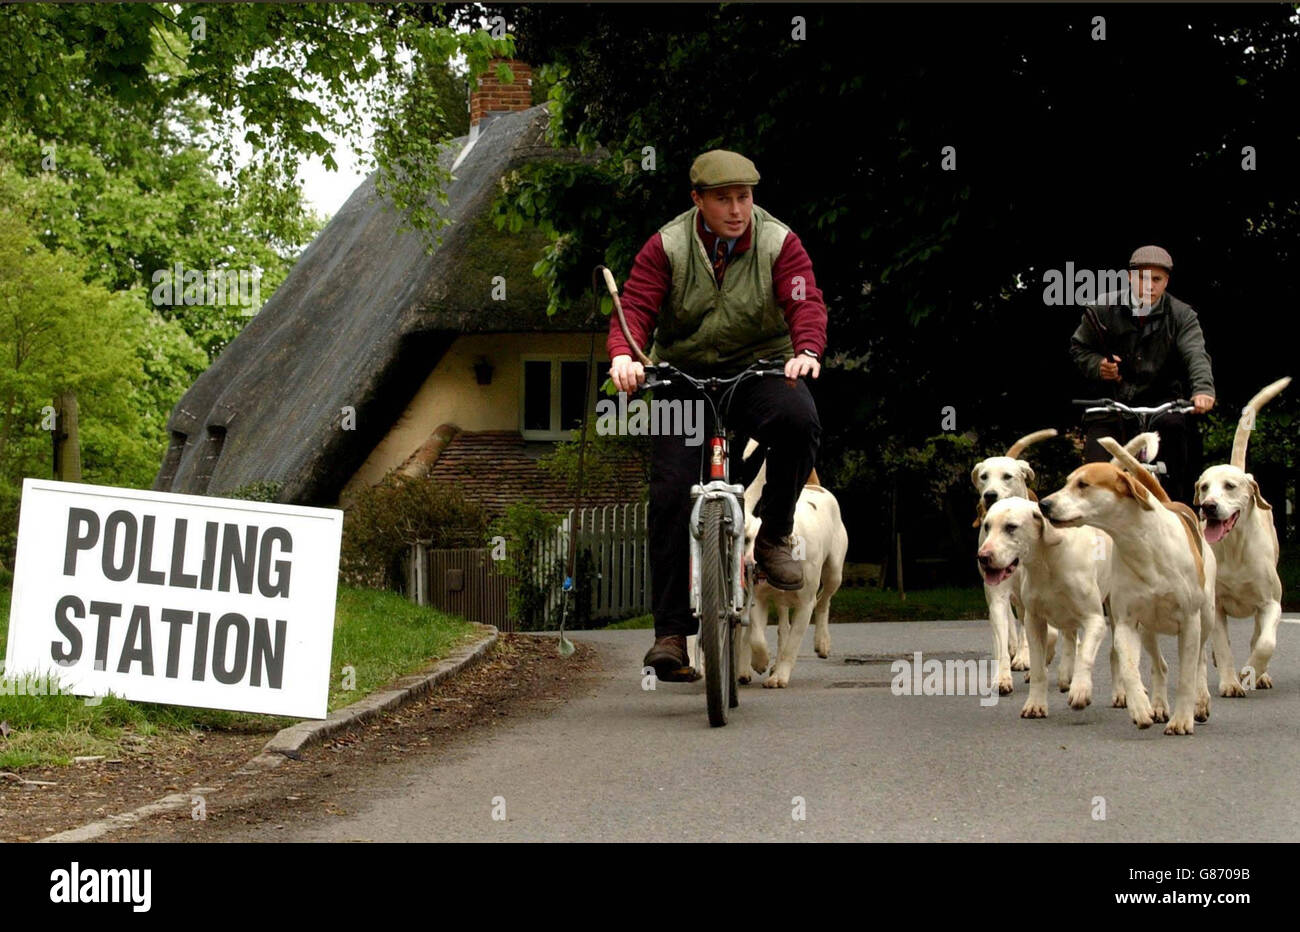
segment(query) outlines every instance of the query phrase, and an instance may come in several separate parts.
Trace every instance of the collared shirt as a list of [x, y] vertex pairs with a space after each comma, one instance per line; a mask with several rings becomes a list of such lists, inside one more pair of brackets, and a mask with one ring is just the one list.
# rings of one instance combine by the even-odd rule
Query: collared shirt
[[[740, 237], [730, 238], [724, 238], [728, 249], [727, 263], [731, 263], [732, 259], [748, 250], [752, 244], [752, 230], [753, 226], [752, 220]], [[697, 231], [708, 254], [711, 263], [715, 257], [719, 236], [705, 223], [702, 213], [697, 215]]]

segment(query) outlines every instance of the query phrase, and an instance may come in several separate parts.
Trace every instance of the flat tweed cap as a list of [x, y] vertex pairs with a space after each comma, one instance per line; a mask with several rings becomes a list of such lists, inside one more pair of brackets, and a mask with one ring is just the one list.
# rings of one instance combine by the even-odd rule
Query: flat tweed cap
[[690, 171], [690, 180], [693, 187], [704, 189], [738, 184], [753, 185], [758, 183], [760, 176], [753, 162], [741, 154], [725, 150], [715, 149], [699, 155], [692, 164]]
[[1134, 251], [1129, 260], [1129, 268], [1135, 268], [1146, 265], [1160, 266], [1168, 271], [1172, 271], [1173, 263], [1171, 255], [1164, 249], [1158, 246], [1148, 245], [1141, 247]]

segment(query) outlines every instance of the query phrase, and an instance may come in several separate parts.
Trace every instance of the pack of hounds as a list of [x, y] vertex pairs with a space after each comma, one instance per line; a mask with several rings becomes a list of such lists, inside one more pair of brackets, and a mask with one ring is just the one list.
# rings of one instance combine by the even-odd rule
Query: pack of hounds
[[[1272, 510], [1244, 462], [1257, 411], [1289, 385], [1289, 376], [1266, 386], [1242, 409], [1229, 463], [1207, 468], [1196, 481], [1193, 508], [1170, 500], [1156, 477], [1142, 465], [1158, 456], [1159, 434], [1142, 433], [1122, 447], [1111, 437], [1098, 441], [1113, 457], [1109, 463], [1090, 463], [1071, 472], [1062, 487], [1039, 501], [1030, 487], [1035, 472], [1021, 455], [1030, 445], [1057, 435], [1051, 428], [1024, 436], [1003, 454], [976, 463], [971, 475], [977, 491], [978, 568], [983, 580], [1002, 696], [1014, 692], [1012, 672], [1028, 669], [1029, 695], [1020, 712], [1023, 718], [1047, 717], [1047, 669], [1059, 647], [1057, 683], [1073, 710], [1092, 703], [1094, 659], [1109, 628], [1112, 707], [1125, 708], [1139, 729], [1165, 722], [1165, 734], [1189, 735], [1210, 716], [1206, 644], [1211, 645], [1221, 697], [1244, 697], [1249, 689], [1271, 689], [1269, 669], [1281, 614], [1280, 548]], [[806, 628], [815, 621], [814, 647], [819, 658], [830, 656], [829, 605], [841, 582], [848, 541], [836, 498], [821, 486], [814, 471], [797, 502], [793, 535], [804, 570], [805, 586], [792, 592], [756, 585], [748, 626], [737, 639], [736, 666], [743, 684], [766, 672], [765, 688], [787, 687]], [[1238, 673], [1229, 641], [1226, 617], [1254, 618], [1249, 658]], [[1157, 643], [1159, 634], [1177, 637], [1178, 684], [1171, 709], [1168, 697], [1168, 666]], [[751, 514], [763, 488], [763, 469], [746, 491], [748, 561], [760, 521]], [[779, 615], [777, 657], [769, 659], [765, 630], [773, 606]], [[1138, 666], [1143, 651], [1151, 663], [1151, 690], [1145, 689]]]
[[[1038, 501], [1028, 487], [1035, 473], [1019, 453], [1033, 443], [1056, 434], [1043, 430], [1019, 439], [1006, 456], [984, 459], [971, 473], [980, 496], [978, 566], [984, 581], [1002, 694], [1013, 692], [1011, 670], [1024, 668], [1027, 647], [1030, 691], [1020, 716], [1035, 719], [1047, 716], [1047, 666], [1059, 644], [1058, 686], [1074, 710], [1091, 704], [1093, 663], [1108, 626], [1111, 631], [1112, 707], [1125, 708], [1139, 729], [1166, 722], [1165, 734], [1189, 735], [1210, 716], [1206, 644], [1211, 643], [1221, 697], [1244, 697], [1250, 688], [1272, 688], [1268, 667], [1275, 649], [1283, 592], [1277, 569], [1280, 548], [1272, 510], [1244, 463], [1256, 412], [1291, 382], [1285, 377], [1265, 387], [1242, 409], [1229, 463], [1207, 468], [1196, 481], [1192, 508], [1170, 500], [1157, 479], [1142, 464], [1156, 458], [1158, 434], [1141, 434], [1122, 447], [1111, 437], [1098, 441], [1114, 458], [1108, 463], [1091, 463], [1074, 470], [1059, 489]], [[1255, 619], [1249, 659], [1238, 674], [1228, 637], [1227, 616]], [[1168, 667], [1157, 642], [1161, 633], [1178, 638], [1178, 677], [1172, 710], [1168, 698]], [[1151, 690], [1146, 691], [1137, 665], [1144, 650], [1151, 664]]]

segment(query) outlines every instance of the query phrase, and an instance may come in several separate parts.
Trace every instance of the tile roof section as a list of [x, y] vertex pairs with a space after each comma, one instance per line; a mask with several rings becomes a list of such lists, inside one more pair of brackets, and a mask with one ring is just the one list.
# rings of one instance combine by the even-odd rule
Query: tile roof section
[[[528, 500], [547, 511], [564, 512], [574, 506], [574, 492], [564, 481], [545, 472], [537, 461], [553, 444], [525, 441], [518, 431], [459, 432], [439, 455], [428, 474], [429, 479], [458, 487], [468, 498], [481, 503], [493, 518], [503, 513], [510, 504]], [[641, 501], [645, 487], [645, 467], [638, 454], [632, 453], [606, 471], [605, 481], [597, 484], [584, 499], [584, 505], [624, 504]]]

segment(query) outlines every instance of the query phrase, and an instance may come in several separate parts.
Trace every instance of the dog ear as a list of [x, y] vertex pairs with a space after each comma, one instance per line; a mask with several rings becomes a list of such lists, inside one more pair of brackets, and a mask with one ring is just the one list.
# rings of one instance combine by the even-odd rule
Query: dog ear
[[975, 520], [970, 527], [977, 528], [982, 524], [986, 511], [982, 498], [977, 501]]
[[1129, 495], [1134, 498], [1144, 510], [1151, 511], [1156, 507], [1150, 501], [1150, 494], [1144, 485], [1127, 472], [1117, 469], [1116, 473], [1120, 481], [1127, 487]]
[[1064, 540], [1065, 534], [1053, 525], [1043, 517], [1039, 509], [1035, 507], [1032, 512], [1033, 519], [1038, 527], [1040, 540], [1045, 546], [1057, 546]]
[[1261, 495], [1258, 484], [1251, 474], [1247, 473], [1246, 478], [1249, 483], [1253, 500], [1256, 507], [1263, 509], [1261, 510], [1272, 511], [1271, 506]]
[[1202, 480], [1204, 477], [1204, 472], [1196, 481], [1194, 486], [1192, 506], [1195, 507], [1200, 505], [1201, 485]]
[[1035, 478], [1035, 474], [1032, 468], [1028, 462], [1024, 460], [1017, 460], [1016, 463], [1026, 484], [1032, 483]]
[[971, 483], [978, 488], [978, 478], [983, 466], [983, 461], [976, 464], [971, 473]]

